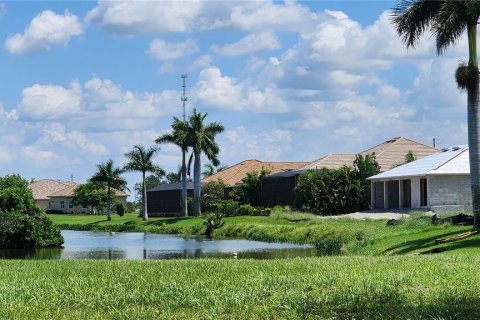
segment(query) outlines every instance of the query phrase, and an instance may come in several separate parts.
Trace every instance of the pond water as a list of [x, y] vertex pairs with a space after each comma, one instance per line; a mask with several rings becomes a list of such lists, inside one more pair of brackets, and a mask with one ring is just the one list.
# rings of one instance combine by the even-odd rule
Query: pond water
[[65, 240], [63, 248], [46, 248], [23, 250], [0, 250], [0, 259], [127, 259], [131, 260], [154, 259], [179, 259], [202, 258], [244, 258], [265, 259], [303, 257], [316, 256], [316, 251], [312, 246], [281, 243], [271, 243], [243, 240], [211, 240], [203, 238], [130, 232], [115, 233], [105, 232], [77, 231], [63, 230], [62, 234]]

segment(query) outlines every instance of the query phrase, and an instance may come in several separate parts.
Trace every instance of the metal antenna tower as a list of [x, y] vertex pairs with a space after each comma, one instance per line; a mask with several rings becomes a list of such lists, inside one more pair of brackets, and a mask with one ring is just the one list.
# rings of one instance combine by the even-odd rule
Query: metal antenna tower
[[181, 98], [183, 110], [183, 121], [186, 121], [186, 117], [185, 108], [186, 102], [188, 99], [186, 96], [186, 82], [187, 74], [183, 74], [185, 75], [181, 75], [182, 81], [183, 94]]

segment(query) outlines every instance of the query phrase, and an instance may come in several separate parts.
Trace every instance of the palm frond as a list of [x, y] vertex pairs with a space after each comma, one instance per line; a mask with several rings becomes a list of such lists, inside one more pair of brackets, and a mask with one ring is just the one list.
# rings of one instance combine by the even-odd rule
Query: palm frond
[[467, 26], [468, 18], [468, 13], [464, 2], [458, 1], [445, 1], [438, 11], [436, 15], [435, 21], [432, 26], [433, 33], [436, 38], [436, 42], [437, 54], [443, 54], [448, 47], [453, 44], [461, 37]]
[[423, 33], [433, 24], [436, 14], [445, 1], [440, 0], [436, 1], [426, 0], [402, 0], [393, 10], [392, 21], [397, 32], [407, 47], [414, 47]]

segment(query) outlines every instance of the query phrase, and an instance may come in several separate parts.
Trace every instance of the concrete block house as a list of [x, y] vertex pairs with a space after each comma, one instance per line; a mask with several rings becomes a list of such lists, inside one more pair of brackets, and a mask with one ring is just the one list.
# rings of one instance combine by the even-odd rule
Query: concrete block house
[[392, 169], [369, 178], [372, 187], [371, 199], [373, 209], [430, 208], [449, 207], [457, 210], [460, 206], [462, 211], [472, 211], [468, 146], [459, 146], [443, 149], [436, 153]]

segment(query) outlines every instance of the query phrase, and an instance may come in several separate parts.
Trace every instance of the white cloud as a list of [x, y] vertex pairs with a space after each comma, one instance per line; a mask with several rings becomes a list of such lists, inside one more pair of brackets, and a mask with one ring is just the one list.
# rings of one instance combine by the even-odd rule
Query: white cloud
[[247, 110], [256, 112], [275, 113], [288, 112], [288, 105], [282, 100], [280, 93], [273, 88], [258, 89], [246, 81], [239, 81], [234, 78], [222, 75], [220, 69], [216, 67], [211, 67], [201, 71], [199, 75], [197, 84], [192, 91], [195, 99], [207, 105], [229, 110]]
[[297, 30], [310, 23], [314, 16], [307, 7], [294, 2], [276, 3], [267, 0], [255, 1], [190, 1], [187, 6], [184, 2], [167, 1], [101, 1], [87, 14], [86, 21], [90, 23], [97, 23], [101, 25], [107, 30], [115, 34], [122, 35], [181, 33], [228, 28], [234, 27], [243, 30], [263, 30], [267, 28], [272, 28], [288, 30]]
[[230, 163], [247, 159], [255, 159], [267, 161], [278, 161], [283, 158], [292, 149], [292, 135], [290, 131], [284, 130], [274, 129], [270, 131], [263, 131], [256, 133], [250, 132], [243, 126], [239, 126], [232, 130], [227, 130], [218, 138], [221, 145], [221, 152], [220, 157], [222, 161]]
[[160, 39], [153, 39], [150, 43], [148, 51], [148, 54], [154, 58], [161, 61], [170, 60], [174, 60], [182, 58], [188, 55], [190, 55], [199, 51], [199, 48], [193, 40], [189, 39], [183, 42], [166, 42]]
[[270, 51], [278, 49], [280, 47], [280, 43], [277, 36], [272, 32], [263, 32], [259, 33], [253, 33], [246, 36], [238, 41], [234, 43], [226, 44], [220, 47], [216, 46], [212, 48], [215, 53], [219, 55], [230, 56], [238, 56], [259, 51]]
[[82, 89], [78, 81], [72, 81], [68, 88], [56, 85], [44, 85], [36, 84], [22, 90], [22, 99], [18, 107], [21, 116], [31, 119], [54, 119], [68, 117], [77, 116], [81, 113], [82, 93]]
[[42, 145], [46, 145], [50, 146], [59, 143], [64, 147], [71, 150], [76, 150], [84, 152], [90, 155], [104, 156], [110, 153], [106, 146], [101, 143], [95, 141], [84, 133], [77, 130], [67, 131], [63, 125], [59, 123], [52, 123], [44, 126], [42, 136], [39, 141]]
[[23, 34], [18, 33], [8, 37], [5, 42], [5, 47], [9, 53], [19, 55], [50, 49], [53, 45], [67, 45], [71, 38], [83, 35], [83, 28], [76, 16], [67, 11], [63, 15], [54, 13], [53, 11], [47, 10], [40, 13], [31, 21], [29, 26], [24, 30]]
[[50, 120], [74, 121], [78, 124], [82, 124], [86, 126], [107, 129], [111, 129], [119, 126], [125, 129], [143, 127], [153, 122], [156, 117], [172, 114], [171, 106], [178, 104], [179, 93], [172, 90], [165, 90], [161, 92], [133, 92], [125, 89], [110, 80], [93, 77], [82, 86], [78, 81], [73, 81], [68, 88], [57, 85], [42, 85], [38, 84], [25, 88], [22, 92], [22, 99], [18, 107], [19, 115], [22, 119], [41, 121]]

